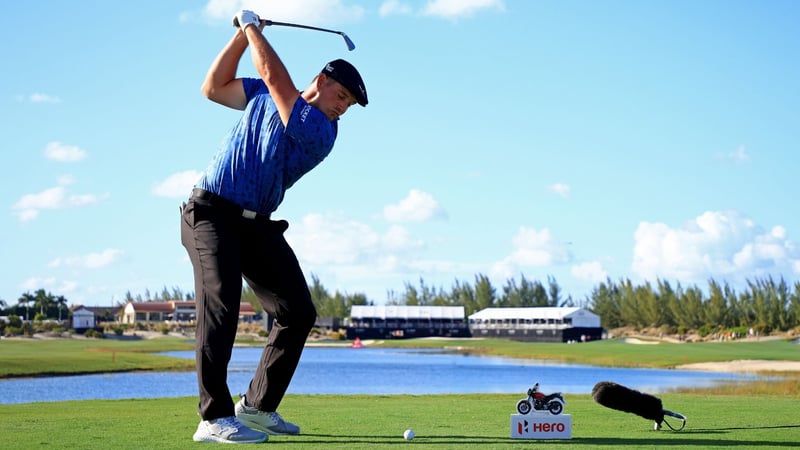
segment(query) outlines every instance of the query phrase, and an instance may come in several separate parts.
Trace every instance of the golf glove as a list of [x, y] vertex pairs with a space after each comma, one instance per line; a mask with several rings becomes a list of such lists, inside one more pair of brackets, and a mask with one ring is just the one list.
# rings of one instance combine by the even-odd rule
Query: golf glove
[[261, 20], [257, 14], [252, 11], [248, 10], [242, 10], [234, 16], [233, 21], [233, 25], [240, 27], [243, 33], [248, 25], [253, 25], [260, 29]]

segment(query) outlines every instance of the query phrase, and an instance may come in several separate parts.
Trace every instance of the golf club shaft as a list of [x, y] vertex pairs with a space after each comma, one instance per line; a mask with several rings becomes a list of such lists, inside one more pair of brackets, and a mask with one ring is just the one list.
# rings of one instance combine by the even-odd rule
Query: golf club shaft
[[[354, 50], [355, 46], [351, 39], [343, 32], [330, 29], [323, 28], [307, 25], [275, 21], [262, 19], [262, 22], [267, 26], [281, 26], [299, 28], [318, 31], [342, 35], [348, 48], [350, 51]], [[235, 17], [233, 23], [235, 27], [239, 27], [238, 20]]]
[[300, 28], [319, 31], [337, 34], [343, 35], [344, 33], [340, 31], [312, 26], [300, 24], [291, 23], [266, 20], [262, 19], [266, 26], [280, 26]]

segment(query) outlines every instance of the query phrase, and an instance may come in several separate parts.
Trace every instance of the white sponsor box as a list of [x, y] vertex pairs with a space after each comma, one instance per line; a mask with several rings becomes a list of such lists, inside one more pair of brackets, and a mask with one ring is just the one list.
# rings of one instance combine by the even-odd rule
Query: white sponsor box
[[510, 434], [511, 438], [520, 439], [571, 439], [571, 415], [567, 414], [553, 415], [546, 413], [534, 412], [526, 415], [516, 414], [512, 414], [510, 422]]

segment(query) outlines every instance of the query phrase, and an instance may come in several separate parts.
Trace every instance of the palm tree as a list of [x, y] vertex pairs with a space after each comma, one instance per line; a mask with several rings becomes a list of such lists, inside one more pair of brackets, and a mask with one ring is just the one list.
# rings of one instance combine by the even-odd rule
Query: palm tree
[[47, 316], [46, 311], [55, 303], [53, 295], [43, 289], [36, 290], [35, 299], [35, 305], [39, 305], [41, 316]]
[[58, 307], [58, 317], [59, 323], [62, 319], [62, 308], [66, 308], [67, 306], [67, 299], [62, 295], [60, 295], [55, 298], [55, 302]]
[[25, 320], [28, 321], [29, 319], [29, 305], [36, 302], [36, 297], [29, 293], [24, 293], [18, 300], [18, 304], [25, 306], [26, 313]]

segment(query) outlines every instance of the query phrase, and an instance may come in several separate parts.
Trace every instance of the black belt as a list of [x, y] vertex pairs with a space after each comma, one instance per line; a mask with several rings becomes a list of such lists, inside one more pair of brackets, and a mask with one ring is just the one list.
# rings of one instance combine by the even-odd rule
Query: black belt
[[269, 220], [271, 215], [260, 214], [255, 211], [243, 208], [224, 198], [211, 192], [198, 188], [194, 188], [192, 192], [192, 198], [198, 199], [206, 201], [215, 206], [227, 209], [242, 217], [249, 219], [263, 218]]

